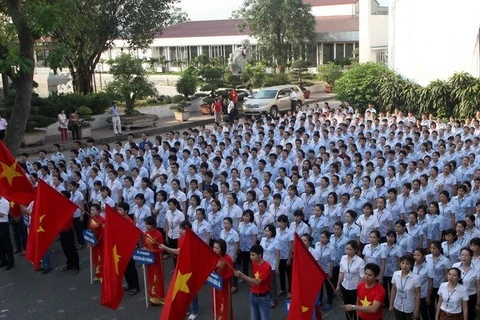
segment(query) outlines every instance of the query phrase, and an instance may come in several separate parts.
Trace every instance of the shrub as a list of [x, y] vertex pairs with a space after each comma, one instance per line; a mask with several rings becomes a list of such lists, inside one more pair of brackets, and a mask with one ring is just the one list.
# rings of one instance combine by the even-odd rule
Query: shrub
[[194, 75], [190, 73], [184, 72], [182, 76], [179, 80], [176, 85], [176, 91], [181, 94], [186, 98], [196, 93], [198, 81], [197, 79]]
[[366, 108], [369, 102], [373, 102], [378, 104], [379, 100], [377, 84], [379, 79], [387, 75], [390, 71], [386, 66], [369, 62], [364, 64], [359, 64], [353, 67], [341, 76], [335, 83], [334, 91], [336, 94], [336, 98], [342, 101], [351, 101], [354, 107], [358, 108], [362, 111], [366, 110]]
[[320, 64], [317, 68], [318, 74], [318, 79], [324, 81], [325, 81], [329, 84], [334, 85], [335, 81], [339, 79], [343, 74], [341, 65], [338, 65], [332, 62], [328, 62], [328, 63], [321, 65]]
[[184, 101], [187, 99], [182, 95], [176, 95], [172, 97], [171, 102], [172, 103], [179, 103]]
[[287, 74], [274, 74], [270, 75], [267, 75], [264, 84], [265, 88], [266, 87], [281, 85], [289, 84], [291, 82], [290, 81]]

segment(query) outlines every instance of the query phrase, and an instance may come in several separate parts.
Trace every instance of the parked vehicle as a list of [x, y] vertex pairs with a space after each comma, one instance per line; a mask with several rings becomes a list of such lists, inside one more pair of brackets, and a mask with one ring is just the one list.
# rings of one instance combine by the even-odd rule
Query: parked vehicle
[[296, 92], [297, 102], [303, 105], [305, 102], [305, 98], [301, 89], [295, 85], [282, 85], [278, 86], [263, 88], [254, 95], [253, 98], [246, 98], [241, 109], [245, 115], [255, 115], [264, 113], [268, 113], [275, 117], [282, 112], [288, 112], [291, 107], [290, 95], [293, 89]]

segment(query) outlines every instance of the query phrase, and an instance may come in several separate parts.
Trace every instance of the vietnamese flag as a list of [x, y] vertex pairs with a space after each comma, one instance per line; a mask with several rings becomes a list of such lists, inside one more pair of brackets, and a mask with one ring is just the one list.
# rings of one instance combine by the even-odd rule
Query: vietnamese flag
[[194, 297], [205, 283], [212, 272], [216, 267], [219, 258], [208, 245], [188, 228], [185, 232], [184, 239], [179, 252], [177, 264], [169, 288], [161, 316], [160, 320], [184, 320], [188, 308]]
[[29, 205], [35, 198], [35, 190], [32, 184], [25, 174], [24, 170], [20, 167], [12, 155], [2, 141], [0, 141], [0, 194], [7, 199], [16, 203], [24, 205]]
[[31, 215], [31, 219], [27, 243], [26, 258], [33, 263], [36, 269], [39, 267], [39, 263], [42, 258], [58, 234], [73, 217], [74, 212], [78, 209], [78, 206], [46, 183], [43, 180], [39, 180], [36, 196]]
[[[327, 277], [325, 273], [314, 259], [308, 249], [297, 234], [295, 234], [294, 242], [293, 257], [292, 283], [291, 294], [292, 297], [287, 319], [294, 320], [299, 320], [303, 319], [307, 320], [311, 320], [316, 300], [324, 282]], [[322, 317], [320, 311], [317, 309], [317, 319]]]
[[122, 279], [132, 254], [141, 235], [141, 230], [137, 228], [129, 218], [123, 217], [113, 209], [107, 205], [106, 208], [104, 234], [104, 250], [103, 273], [102, 289], [101, 304], [114, 310], [117, 309], [123, 297]]
[[22, 217], [22, 213], [20, 209], [20, 205], [19, 204], [14, 202], [15, 201], [9, 201], [10, 205], [10, 209], [9, 214], [12, 218], [17, 219], [18, 219]]

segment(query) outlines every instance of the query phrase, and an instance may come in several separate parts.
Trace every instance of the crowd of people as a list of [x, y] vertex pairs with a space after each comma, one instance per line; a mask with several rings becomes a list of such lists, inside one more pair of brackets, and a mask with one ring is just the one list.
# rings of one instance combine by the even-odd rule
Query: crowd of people
[[[190, 228], [220, 255], [227, 257], [218, 267], [227, 284], [218, 296], [231, 308], [231, 296], [244, 281], [251, 286], [251, 319], [268, 319], [279, 297], [291, 298], [292, 247], [294, 232], [299, 235], [328, 277], [316, 303], [326, 311], [331, 310], [335, 294], [342, 296], [348, 319], [380, 320], [385, 306], [398, 319], [473, 319], [480, 306], [480, 203], [480, 111], [474, 119], [444, 121], [425, 114], [419, 120], [412, 114], [377, 112], [371, 103], [363, 114], [347, 103], [345, 107], [333, 109], [326, 104], [298, 106], [296, 112], [275, 118], [268, 116], [225, 124], [215, 123], [212, 129], [203, 126], [183, 132], [167, 132], [166, 137], [156, 136], [152, 142], [145, 132], [138, 144], [130, 134], [127, 143], [102, 144], [98, 149], [93, 139], [88, 139], [86, 149], [77, 140], [67, 160], [54, 144], [50, 158], [45, 150], [40, 152], [38, 160], [30, 164], [25, 153], [19, 161], [35, 185], [40, 178], [61, 192], [66, 192], [70, 199], [96, 216], [104, 216], [106, 204], [117, 207], [144, 232], [160, 231], [154, 238], [165, 245], [159, 247], [144, 239], [142, 245], [165, 259], [178, 253], [184, 229]], [[158, 259], [159, 266], [149, 274], [149, 296], [153, 305], [164, 302], [163, 259]], [[81, 232], [86, 228], [96, 229], [81, 209], [72, 217], [78, 250], [86, 246]], [[134, 295], [139, 289], [135, 267], [132, 262], [127, 289]], [[101, 253], [94, 262], [97, 279], [101, 279]], [[198, 316], [198, 299], [191, 305], [189, 320]], [[234, 264], [239, 271], [229, 272], [225, 262]], [[161, 274], [162, 281], [153, 283], [156, 275]], [[16, 243], [17, 252], [24, 251], [20, 243]]]

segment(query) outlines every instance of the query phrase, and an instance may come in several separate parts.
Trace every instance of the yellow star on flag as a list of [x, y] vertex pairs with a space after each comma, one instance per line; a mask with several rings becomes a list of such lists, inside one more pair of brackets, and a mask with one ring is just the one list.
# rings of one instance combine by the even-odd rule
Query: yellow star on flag
[[41, 217], [40, 215], [39, 222], [39, 226], [37, 230], [37, 233], [41, 232], [45, 232], [45, 231], [41, 225], [42, 222], [45, 216], [46, 215], [42, 215]]
[[116, 245], [114, 245], [113, 250], [113, 255], [115, 267], [115, 271], [118, 276], [119, 274], [118, 263], [119, 263], [121, 256], [119, 255], [118, 254], [117, 250]]
[[179, 291], [186, 293], [190, 293], [189, 288], [187, 284], [188, 281], [192, 275], [191, 271], [190, 273], [182, 274], [179, 270], [178, 272], [175, 281], [173, 295], [172, 301], [175, 299], [176, 295]]
[[260, 277], [260, 275], [258, 271], [254, 274], [255, 278], [255, 279], [259, 279]]
[[11, 201], [8, 203], [10, 204], [10, 208], [14, 208], [15, 204], [15, 202]]
[[368, 300], [368, 299], [366, 295], [365, 294], [365, 298], [362, 300], [359, 301], [362, 303], [362, 306], [369, 306], [373, 303], [369, 301]]
[[0, 178], [6, 178], [10, 186], [12, 185], [12, 182], [15, 177], [21, 177], [22, 175], [22, 173], [21, 173], [16, 170], [17, 163], [16, 162], [9, 166], [2, 162], [0, 162], [0, 164], [2, 168], [2, 173], [0, 174]]
[[303, 306], [301, 307], [302, 309], [302, 313], [304, 313], [308, 311], [310, 309], [307, 307]]

